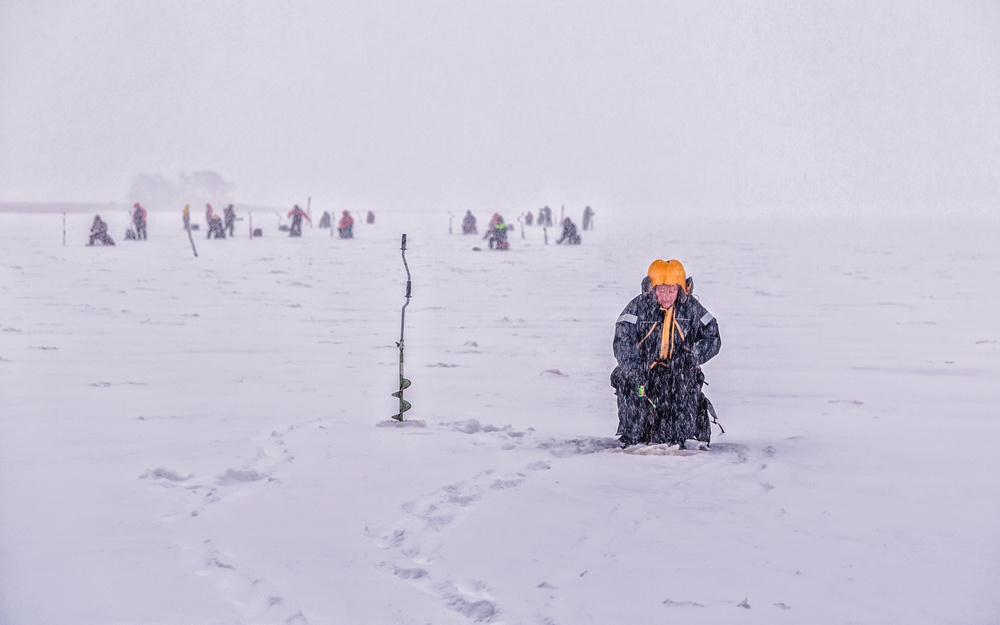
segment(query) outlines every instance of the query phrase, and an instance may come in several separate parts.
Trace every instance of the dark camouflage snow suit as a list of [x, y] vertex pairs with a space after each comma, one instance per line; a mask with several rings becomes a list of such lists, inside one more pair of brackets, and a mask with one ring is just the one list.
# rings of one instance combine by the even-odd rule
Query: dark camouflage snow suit
[[619, 411], [619, 433], [624, 444], [649, 443], [655, 444], [664, 443], [677, 444], [694, 438], [708, 440], [703, 428], [696, 427], [696, 417], [703, 406], [701, 389], [704, 378], [700, 366], [716, 355], [722, 345], [717, 321], [698, 301], [681, 289], [674, 306], [675, 334], [672, 355], [665, 360], [661, 355], [661, 340], [665, 317], [669, 320], [669, 312], [661, 308], [652, 292], [646, 292], [634, 298], [625, 308], [616, 323], [613, 347], [618, 366], [611, 374], [611, 385], [616, 389]]

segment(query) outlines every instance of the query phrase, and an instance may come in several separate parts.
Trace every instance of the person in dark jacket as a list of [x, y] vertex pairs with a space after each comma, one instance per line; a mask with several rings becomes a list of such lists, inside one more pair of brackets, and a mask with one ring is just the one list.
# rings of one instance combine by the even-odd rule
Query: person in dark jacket
[[552, 210], [549, 206], [544, 206], [538, 210], [538, 214], [537, 225], [547, 227], [553, 227], [552, 214]]
[[463, 234], [477, 234], [478, 232], [476, 217], [471, 212], [471, 210], [467, 210], [467, 212], [463, 219], [462, 226], [462, 230]]
[[484, 240], [488, 239], [490, 249], [505, 250], [509, 248], [509, 244], [507, 238], [507, 227], [501, 215], [495, 213], [492, 218], [491, 222], [488, 229], [483, 238]]
[[372, 211], [368, 211], [366, 217], [366, 224], [374, 224], [375, 222], [375, 216], [373, 212]]
[[106, 223], [101, 219], [99, 215], [96, 215], [92, 224], [90, 239], [88, 245], [92, 246], [99, 242], [102, 245], [115, 245], [114, 241], [107, 233], [108, 227]]
[[684, 269], [680, 262], [657, 260], [651, 264], [647, 273], [650, 290], [639, 295], [626, 306], [616, 323], [613, 347], [618, 366], [611, 375], [611, 383], [618, 395], [620, 440], [624, 446], [642, 443], [679, 445], [683, 448], [688, 440], [702, 437], [696, 422], [701, 405], [704, 377], [700, 367], [719, 352], [721, 344], [717, 320], [690, 294]]
[[222, 218], [217, 214], [213, 214], [209, 223], [208, 238], [225, 239], [226, 235], [224, 224]]
[[576, 225], [572, 222], [570, 218], [566, 217], [563, 221], [563, 230], [562, 235], [556, 242], [556, 244], [560, 244], [564, 243], [571, 244], [581, 244], [581, 238], [577, 231]]
[[294, 205], [293, 209], [289, 212], [287, 216], [292, 219], [289, 235], [291, 237], [301, 237], [302, 219], [304, 217], [311, 222], [311, 220], [306, 212], [301, 209], [298, 205]]
[[353, 238], [353, 228], [354, 222], [353, 218], [347, 210], [344, 210], [338, 225], [338, 231], [339, 237], [348, 239]]
[[229, 204], [224, 210], [224, 229], [228, 231], [228, 236], [233, 238], [234, 234], [235, 224], [237, 220], [233, 204]]
[[147, 222], [147, 212], [139, 203], [135, 203], [132, 217], [135, 227], [137, 240], [148, 240], [146, 228]]

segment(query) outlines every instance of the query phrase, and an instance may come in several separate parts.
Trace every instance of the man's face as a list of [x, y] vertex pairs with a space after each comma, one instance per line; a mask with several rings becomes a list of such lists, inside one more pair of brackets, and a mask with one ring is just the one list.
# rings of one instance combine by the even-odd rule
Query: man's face
[[674, 284], [668, 285], [658, 285], [653, 289], [659, 304], [662, 308], [670, 308], [674, 303], [677, 297], [679, 289], [679, 285]]

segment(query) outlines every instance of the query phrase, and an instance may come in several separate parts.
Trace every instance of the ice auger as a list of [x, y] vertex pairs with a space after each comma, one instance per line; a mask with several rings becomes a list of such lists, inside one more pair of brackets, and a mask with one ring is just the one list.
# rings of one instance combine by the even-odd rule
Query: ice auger
[[406, 243], [406, 234], [402, 234], [401, 247], [402, 257], [407, 276], [405, 295], [406, 301], [403, 306], [401, 312], [401, 320], [400, 339], [397, 343], [399, 350], [399, 390], [391, 395], [399, 399], [399, 412], [392, 417], [394, 420], [403, 421], [403, 413], [411, 408], [411, 404], [403, 399], [403, 391], [411, 385], [411, 381], [404, 377], [404, 343], [405, 311], [411, 296], [411, 282], [409, 269], [405, 259]]

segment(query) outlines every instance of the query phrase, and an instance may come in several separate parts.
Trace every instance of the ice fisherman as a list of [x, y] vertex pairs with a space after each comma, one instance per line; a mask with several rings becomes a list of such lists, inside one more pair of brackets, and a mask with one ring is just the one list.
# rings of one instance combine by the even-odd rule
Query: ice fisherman
[[507, 238], [507, 227], [501, 215], [494, 213], [490, 223], [488, 229], [483, 238], [484, 240], [488, 239], [490, 249], [505, 250], [509, 248], [509, 244]]
[[148, 240], [146, 228], [147, 222], [147, 212], [138, 202], [134, 204], [134, 210], [132, 216], [136, 231], [136, 236], [137, 240]]
[[369, 210], [367, 213], [366, 218], [366, 224], [374, 224], [375, 222], [375, 216], [374, 212]]
[[340, 238], [353, 238], [353, 229], [354, 221], [348, 210], [343, 210], [341, 219], [338, 224], [338, 233]]
[[88, 245], [92, 246], [99, 242], [102, 245], [115, 245], [114, 241], [107, 233], [108, 227], [106, 223], [101, 219], [99, 215], [96, 215], [92, 224], [90, 239]]
[[304, 217], [311, 222], [311, 220], [306, 212], [301, 209], [299, 205], [296, 204], [287, 216], [292, 219], [289, 235], [291, 237], [301, 237], [302, 219]]
[[184, 229], [186, 230], [190, 230], [190, 205], [185, 205], [182, 213]]
[[225, 239], [226, 235], [222, 218], [217, 214], [213, 214], [209, 222], [208, 238]]
[[684, 447], [686, 441], [694, 439], [709, 442], [710, 432], [706, 399], [701, 391], [704, 377], [700, 367], [720, 351], [721, 341], [717, 320], [690, 293], [691, 287], [682, 264], [676, 260], [656, 260], [648, 268], [649, 287], [626, 306], [616, 322], [613, 349], [618, 365], [611, 375], [611, 384], [616, 390], [619, 412], [619, 433], [622, 445], [667, 443]]
[[553, 227], [552, 216], [552, 209], [546, 205], [538, 210], [537, 225], [542, 226], [549, 227]]
[[572, 222], [570, 218], [566, 217], [563, 221], [563, 230], [562, 235], [556, 242], [556, 244], [560, 244], [564, 243], [577, 245], [581, 243], [581, 237], [578, 233], [576, 225]]
[[585, 207], [583, 212], [582, 229], [585, 231], [593, 229], [593, 217], [595, 213], [593, 209], [589, 205]]
[[462, 230], [463, 234], [478, 234], [477, 221], [475, 216], [471, 212], [471, 210], [467, 210], [462, 222]]
[[224, 210], [224, 229], [228, 231], [228, 236], [233, 237], [234, 235], [235, 223], [237, 219], [233, 204], [229, 204]]
[[214, 213], [211, 204], [206, 204], [206, 220], [207, 234], [206, 239], [211, 238], [213, 233], [213, 221]]

